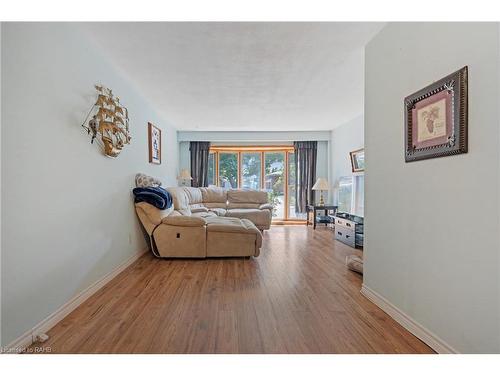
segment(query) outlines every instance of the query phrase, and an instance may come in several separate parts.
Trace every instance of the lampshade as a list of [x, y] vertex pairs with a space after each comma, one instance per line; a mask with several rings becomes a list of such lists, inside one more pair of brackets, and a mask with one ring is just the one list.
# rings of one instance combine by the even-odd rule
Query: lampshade
[[330, 188], [328, 181], [324, 178], [318, 178], [316, 182], [312, 188], [312, 190], [329, 190]]
[[190, 174], [189, 170], [185, 169], [182, 169], [180, 172], [180, 176], [179, 174], [178, 179], [182, 179], [186, 180], [187, 179], [191, 180], [192, 178]]

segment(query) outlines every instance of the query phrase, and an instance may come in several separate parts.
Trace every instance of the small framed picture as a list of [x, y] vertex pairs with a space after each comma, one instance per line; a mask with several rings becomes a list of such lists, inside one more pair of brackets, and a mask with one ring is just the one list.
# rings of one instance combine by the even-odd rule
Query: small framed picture
[[468, 149], [468, 71], [467, 66], [451, 74], [405, 98], [405, 161], [410, 162], [419, 160], [466, 153]]
[[161, 130], [152, 124], [148, 122], [148, 133], [149, 155], [149, 162], [155, 164], [161, 164]]
[[352, 170], [353, 173], [359, 172], [363, 172], [365, 167], [364, 152], [364, 148], [350, 152], [350, 155]]

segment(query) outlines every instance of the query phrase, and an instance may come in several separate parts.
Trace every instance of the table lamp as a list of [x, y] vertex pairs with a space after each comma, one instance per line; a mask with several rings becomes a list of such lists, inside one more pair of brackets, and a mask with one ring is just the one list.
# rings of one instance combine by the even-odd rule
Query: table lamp
[[192, 178], [190, 174], [189, 170], [185, 169], [182, 169], [180, 172], [179, 177], [178, 175], [178, 180], [182, 182], [181, 183], [184, 187], [187, 180], [192, 180]]
[[325, 178], [320, 178], [322, 177], [318, 178], [316, 182], [312, 188], [312, 190], [319, 190], [320, 192], [320, 200], [319, 204], [320, 206], [324, 206], [325, 205], [323, 197], [323, 191], [326, 191], [330, 189], [328, 182]]

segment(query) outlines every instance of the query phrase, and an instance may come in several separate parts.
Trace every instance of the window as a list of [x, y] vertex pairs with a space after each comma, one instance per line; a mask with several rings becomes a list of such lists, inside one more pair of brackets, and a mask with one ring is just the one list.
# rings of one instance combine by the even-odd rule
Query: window
[[348, 176], [339, 178], [338, 197], [338, 211], [349, 213], [360, 216], [364, 216], [364, 175], [357, 175], [353, 176]]
[[261, 187], [261, 153], [242, 153], [241, 172], [242, 179], [241, 184], [241, 188], [259, 190]]
[[218, 185], [226, 189], [237, 188], [238, 186], [238, 154], [234, 153], [221, 152], [219, 155], [219, 172]]
[[351, 213], [352, 201], [352, 194], [353, 190], [352, 189], [353, 181], [352, 177], [342, 177], [339, 179], [338, 196], [338, 211], [341, 212]]
[[358, 175], [354, 176], [354, 214], [360, 216], [364, 216], [364, 175]]
[[270, 202], [274, 203], [273, 220], [305, 219], [305, 215], [295, 214], [295, 183], [296, 179], [293, 146], [240, 146], [236, 147], [224, 146], [211, 146], [209, 156], [208, 179], [209, 185], [215, 185], [225, 188], [239, 188], [261, 190], [268, 191]]

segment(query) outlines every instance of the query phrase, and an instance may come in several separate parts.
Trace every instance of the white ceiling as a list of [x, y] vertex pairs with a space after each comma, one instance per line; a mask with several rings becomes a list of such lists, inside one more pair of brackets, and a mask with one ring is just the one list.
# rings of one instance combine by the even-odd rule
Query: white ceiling
[[82, 28], [100, 47], [107, 56], [134, 84], [166, 120], [180, 130], [329, 130], [361, 114], [363, 110], [364, 60], [364, 45], [383, 27], [382, 23], [222, 23], [99, 23], [81, 24]]

